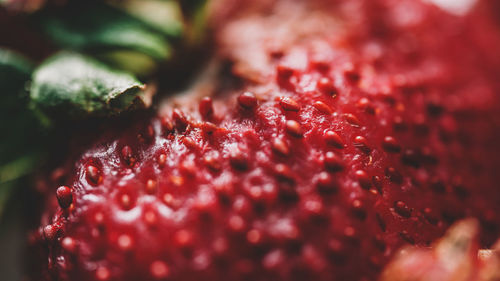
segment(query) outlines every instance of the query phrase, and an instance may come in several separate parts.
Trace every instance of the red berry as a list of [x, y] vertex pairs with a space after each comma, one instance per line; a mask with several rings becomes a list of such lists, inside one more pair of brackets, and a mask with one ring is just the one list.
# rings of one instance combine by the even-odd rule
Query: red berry
[[[41, 225], [34, 236], [38, 264], [43, 272], [33, 272], [34, 280], [84, 281], [103, 280], [135, 281], [242, 280], [262, 281], [266, 280], [297, 281], [378, 280], [379, 274], [401, 247], [412, 245], [423, 251], [444, 233], [451, 224], [465, 217], [475, 217], [483, 227], [480, 240], [467, 245], [491, 246], [500, 234], [499, 148], [498, 123], [500, 112], [498, 74], [500, 67], [493, 63], [500, 45], [487, 21], [449, 15], [421, 1], [358, 0], [354, 1], [278, 1], [257, 4], [253, 1], [239, 1], [230, 21], [220, 24], [228, 16], [220, 10], [213, 20], [216, 59], [222, 67], [203, 81], [214, 92], [207, 96], [206, 88], [195, 87], [181, 97], [170, 97], [157, 108], [158, 116], [132, 115], [122, 129], [102, 124], [106, 134], [96, 134], [94, 142], [75, 150], [61, 166], [66, 173], [64, 178], [46, 175], [47, 186], [57, 187], [63, 179], [69, 186], [61, 186], [48, 200], [40, 220]], [[416, 261], [428, 264], [442, 257], [441, 253], [405, 260], [394, 269]], [[417, 11], [418, 16], [400, 17], [399, 11]], [[466, 269], [475, 270], [477, 262], [472, 258]], [[463, 280], [473, 280], [476, 271]]]

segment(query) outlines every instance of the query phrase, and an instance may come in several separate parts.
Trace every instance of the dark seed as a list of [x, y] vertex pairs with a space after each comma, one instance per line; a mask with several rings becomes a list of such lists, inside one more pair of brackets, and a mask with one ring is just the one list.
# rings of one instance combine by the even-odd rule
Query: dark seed
[[199, 111], [201, 116], [205, 119], [209, 119], [213, 114], [214, 110], [213, 111], [213, 106], [212, 99], [209, 97], [205, 97], [203, 98], [202, 98], [199, 104]]
[[396, 153], [400, 152], [401, 148], [401, 147], [397, 141], [391, 136], [386, 136], [383, 141], [382, 144], [383, 149], [388, 152], [392, 153]]
[[394, 210], [401, 216], [405, 218], [409, 218], [411, 215], [411, 211], [406, 204], [402, 201], [398, 201], [394, 202]]
[[257, 99], [255, 95], [253, 93], [249, 92], [245, 92], [238, 97], [238, 102], [240, 106], [246, 109], [250, 109], [255, 107], [257, 104]]
[[57, 199], [60, 206], [64, 209], [68, 208], [72, 203], [73, 197], [71, 189], [67, 186], [61, 186], [57, 189], [56, 193]]
[[342, 171], [344, 167], [344, 163], [343, 163], [342, 159], [333, 152], [327, 152], [325, 155], [324, 162], [325, 168], [333, 172], [335, 172]]
[[280, 104], [281, 108], [286, 111], [298, 112], [300, 110], [300, 106], [296, 101], [291, 98], [287, 97], [283, 97], [282, 99], [281, 97]]

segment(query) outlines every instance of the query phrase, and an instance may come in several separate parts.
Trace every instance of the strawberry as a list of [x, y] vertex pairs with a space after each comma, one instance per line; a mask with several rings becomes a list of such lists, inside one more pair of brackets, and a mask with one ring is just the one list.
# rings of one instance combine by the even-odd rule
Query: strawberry
[[413, 247], [407, 247], [401, 250], [385, 269], [380, 278], [381, 281], [411, 280], [434, 281], [456, 281], [465, 280], [488, 281], [498, 280], [500, 277], [500, 240], [495, 245], [493, 249], [479, 249], [477, 240], [478, 232], [477, 221], [470, 219], [457, 223], [448, 230], [445, 236], [437, 241], [431, 249], [424, 249]]
[[[363, 20], [346, 20], [347, 32], [335, 25], [323, 30], [324, 21], [334, 24], [329, 8], [314, 10], [317, 14], [291, 33], [289, 17], [276, 12], [273, 16], [252, 14], [231, 20], [217, 30], [219, 64], [229, 63], [230, 73], [223, 67], [184, 95], [169, 99], [152, 117], [140, 117], [118, 128], [111, 128], [75, 159], [69, 158], [48, 183], [55, 189], [43, 214], [41, 226], [32, 242], [40, 248], [42, 275], [46, 280], [350, 280], [375, 280], [394, 253], [403, 245], [429, 246], [454, 222], [463, 217], [476, 217], [483, 229], [480, 244], [489, 247], [500, 234], [500, 197], [495, 170], [500, 159], [498, 151], [498, 98], [493, 93], [500, 89], [496, 77], [499, 67], [478, 51], [481, 47], [469, 39], [471, 29], [464, 18], [453, 16], [414, 1], [401, 1], [389, 8], [388, 1], [372, 1], [379, 4], [376, 17], [362, 6], [353, 6]], [[422, 13], [411, 22], [380, 19], [391, 16], [402, 5], [410, 5]], [[300, 18], [313, 10], [302, 2], [298, 9], [290, 9]]]

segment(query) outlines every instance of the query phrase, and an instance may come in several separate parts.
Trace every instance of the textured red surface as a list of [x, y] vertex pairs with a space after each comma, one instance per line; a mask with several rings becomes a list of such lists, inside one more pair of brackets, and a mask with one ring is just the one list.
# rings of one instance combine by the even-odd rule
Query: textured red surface
[[[499, 142], [499, 37], [493, 24], [479, 14], [457, 17], [416, 1], [388, 1], [322, 1], [293, 4], [288, 1], [264, 5], [267, 13], [248, 12], [228, 19], [222, 13], [215, 24], [219, 60], [230, 63], [231, 69], [209, 80], [202, 91], [198, 88], [163, 105], [153, 118], [137, 120], [118, 132], [111, 129], [75, 161], [63, 168], [66, 180], [62, 183], [71, 188], [73, 205], [65, 209], [58, 207], [55, 191], [43, 217], [40, 230], [34, 241], [45, 249], [41, 258], [44, 278], [51, 280], [180, 280], [374, 280], [396, 249], [405, 244], [428, 245], [442, 234], [451, 223], [463, 217], [475, 217], [481, 221], [483, 246], [489, 246], [500, 233], [500, 190], [498, 186]], [[70, 197], [62, 188], [63, 199]]]

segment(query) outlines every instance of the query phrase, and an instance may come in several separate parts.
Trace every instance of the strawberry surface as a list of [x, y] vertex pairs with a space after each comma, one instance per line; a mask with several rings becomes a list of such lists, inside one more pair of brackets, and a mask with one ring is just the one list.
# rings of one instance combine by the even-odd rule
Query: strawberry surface
[[[500, 192], [496, 170], [500, 160], [498, 148], [499, 104], [498, 59], [493, 50], [500, 46], [497, 32], [488, 20], [474, 22], [476, 15], [454, 16], [419, 1], [337, 1], [298, 2], [279, 1], [262, 5], [273, 13], [248, 12], [215, 24], [219, 70], [182, 95], [168, 99], [152, 117], [140, 117], [118, 128], [111, 128], [80, 155], [56, 171], [62, 175], [46, 181], [55, 190], [43, 215], [40, 229], [32, 241], [41, 248], [43, 276], [48, 280], [374, 280], [397, 249], [403, 245], [429, 246], [456, 220], [466, 217], [477, 217], [482, 227], [482, 246], [490, 246], [500, 233]], [[406, 8], [413, 13], [407, 18], [398, 18], [396, 10]]]

